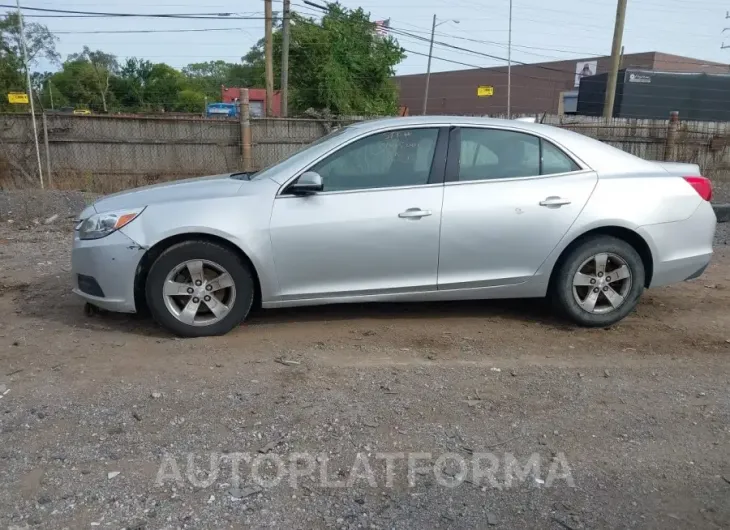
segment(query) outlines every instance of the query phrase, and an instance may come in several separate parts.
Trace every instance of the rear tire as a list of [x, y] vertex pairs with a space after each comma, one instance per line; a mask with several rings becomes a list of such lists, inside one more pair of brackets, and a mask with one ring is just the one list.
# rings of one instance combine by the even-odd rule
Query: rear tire
[[236, 253], [219, 244], [200, 240], [192, 240], [176, 244], [164, 251], [154, 262], [150, 269], [145, 286], [146, 301], [153, 318], [162, 326], [177, 335], [184, 337], [199, 337], [225, 334], [243, 321], [250, 311], [255, 295], [254, 281], [250, 269]]
[[550, 295], [553, 302], [564, 315], [577, 324], [587, 327], [604, 327], [612, 325], [626, 317], [636, 306], [644, 288], [645, 280], [645, 268], [639, 253], [627, 242], [612, 236], [600, 235], [586, 240], [577, 245], [561, 262], [553, 278]]

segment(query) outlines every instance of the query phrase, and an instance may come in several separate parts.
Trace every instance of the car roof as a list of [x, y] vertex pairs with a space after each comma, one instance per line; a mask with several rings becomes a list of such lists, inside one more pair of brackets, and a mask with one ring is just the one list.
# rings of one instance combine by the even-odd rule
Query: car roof
[[519, 132], [529, 133], [547, 138], [570, 153], [587, 167], [601, 173], [627, 173], [641, 171], [657, 171], [656, 164], [642, 159], [591, 137], [561, 127], [525, 121], [472, 116], [415, 116], [411, 117], [396, 117], [373, 119], [355, 123], [348, 127], [360, 133], [413, 125], [434, 126], [465, 126], [472, 125], [497, 127]]

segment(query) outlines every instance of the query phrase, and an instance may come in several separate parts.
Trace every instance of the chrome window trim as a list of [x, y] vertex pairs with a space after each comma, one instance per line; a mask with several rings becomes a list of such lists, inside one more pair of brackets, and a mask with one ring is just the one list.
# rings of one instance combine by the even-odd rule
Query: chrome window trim
[[[456, 126], [461, 130], [470, 128], [487, 129], [517, 133], [533, 136], [551, 144], [557, 148], [577, 165], [581, 168], [577, 171], [563, 173], [565, 174], [576, 173], [583, 170], [593, 170], [588, 165], [571, 151], [553, 139], [537, 132], [531, 130], [527, 131], [523, 129], [502, 126], [473, 124], [461, 124]], [[551, 175], [538, 175], [541, 176], [553, 176]], [[532, 178], [530, 177], [517, 177], [520, 178]], [[496, 179], [488, 179], [491, 180], [498, 180]]]
[[[307, 164], [305, 168], [297, 172], [282, 184], [278, 190], [275, 199], [281, 198], [298, 197], [294, 195], [286, 195], [282, 193], [290, 184], [322, 160], [327, 157], [355, 142], [368, 137], [378, 134], [403, 130], [416, 129], [435, 129], [440, 130], [444, 128], [449, 128], [448, 124], [412, 124], [396, 127], [384, 127], [380, 129], [367, 131], [345, 142], [338, 145]], [[328, 192], [325, 191], [316, 193], [316, 195], [324, 195], [344, 193], [362, 192], [380, 190], [388, 190], [418, 188], [423, 188], [429, 186], [443, 186], [443, 182], [439, 183], [428, 183], [420, 185], [415, 185], [373, 188], [368, 188], [349, 190], [332, 191]]]

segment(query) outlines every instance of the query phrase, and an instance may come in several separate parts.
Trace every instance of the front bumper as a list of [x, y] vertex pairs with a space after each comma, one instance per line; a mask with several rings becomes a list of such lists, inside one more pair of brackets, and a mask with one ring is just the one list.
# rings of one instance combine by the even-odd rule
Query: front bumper
[[[139, 245], [123, 233], [118, 230], [108, 236], [97, 240], [80, 240], [76, 231], [74, 235], [72, 255], [73, 292], [96, 306], [110, 311], [132, 313], [136, 312], [134, 297], [134, 282], [137, 268], [145, 252]], [[92, 280], [97, 284], [99, 289], [95, 289]]]

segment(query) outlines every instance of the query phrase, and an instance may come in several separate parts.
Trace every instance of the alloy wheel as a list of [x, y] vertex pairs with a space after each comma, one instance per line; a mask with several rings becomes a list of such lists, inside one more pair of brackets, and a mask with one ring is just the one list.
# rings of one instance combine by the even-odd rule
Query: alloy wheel
[[600, 253], [592, 256], [584, 261], [579, 267], [573, 278], [572, 285], [574, 299], [582, 309], [590, 313], [597, 314], [611, 313], [619, 308], [626, 302], [626, 298], [631, 289], [632, 281], [632, 273], [626, 261], [615, 253]]
[[163, 285], [163, 297], [165, 305], [172, 315], [181, 322], [193, 326], [207, 326], [219, 322], [229, 314], [234, 304], [236, 296], [235, 282], [226, 269], [217, 263], [207, 260], [188, 260], [175, 267], [167, 276]]

